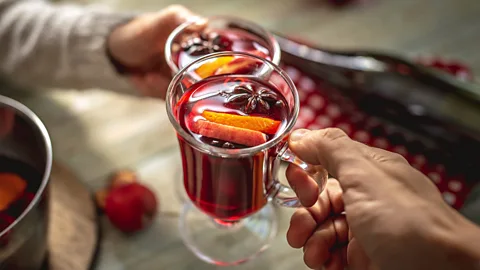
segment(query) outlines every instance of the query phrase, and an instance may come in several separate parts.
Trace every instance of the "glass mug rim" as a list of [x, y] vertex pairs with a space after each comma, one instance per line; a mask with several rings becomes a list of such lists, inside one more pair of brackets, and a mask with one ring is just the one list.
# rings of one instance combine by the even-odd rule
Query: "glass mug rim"
[[38, 129], [42, 136], [42, 142], [45, 147], [45, 166], [43, 170], [43, 176], [41, 180], [41, 183], [33, 199], [30, 203], [16, 219], [8, 226], [4, 230], [0, 231], [0, 238], [6, 234], [19, 223], [23, 220], [25, 216], [29, 214], [32, 209], [37, 205], [40, 200], [41, 196], [45, 193], [50, 177], [53, 161], [53, 157], [51, 140], [47, 130], [45, 126], [38, 116], [31, 110], [27, 107], [21, 103], [15, 100], [2, 95], [0, 95], [0, 106], [9, 108], [13, 110], [26, 118], [32, 124]]
[[[215, 16], [210, 16], [192, 19], [188, 20], [180, 25], [171, 32], [166, 41], [164, 52], [166, 61], [171, 70], [175, 73], [180, 72], [184, 68], [180, 68], [176, 65], [171, 52], [171, 48], [174, 40], [178, 35], [182, 31], [189, 26], [199, 22], [204, 21], [208, 22], [214, 20], [229, 20], [235, 22], [240, 22], [248, 25], [252, 25], [259, 28], [261, 34], [265, 36], [265, 40], [272, 46], [273, 51], [270, 52], [272, 59], [271, 61], [277, 65], [279, 64], [281, 55], [280, 45], [273, 35], [272, 33], [271, 33], [261, 26], [251, 21], [234, 16], [230, 15], [213, 15]], [[196, 59], [199, 60], [200, 58]]]
[[[166, 108], [168, 117], [173, 126], [178, 134], [197, 150], [210, 155], [228, 158], [235, 158], [251, 156], [263, 150], [271, 148], [283, 140], [291, 131], [294, 127], [299, 114], [299, 105], [300, 107], [298, 92], [294, 83], [287, 73], [271, 61], [269, 60], [252, 54], [240, 52], [225, 51], [223, 52], [217, 52], [203, 56], [182, 68], [173, 78], [168, 87], [166, 97]], [[280, 134], [277, 134], [276, 136], [265, 143], [256, 146], [238, 149], [231, 149], [221, 148], [202, 143], [197, 140], [180, 126], [176, 117], [173, 113], [172, 105], [174, 96], [175, 87], [184, 76], [184, 73], [188, 71], [191, 67], [212, 58], [224, 57], [226, 56], [238, 56], [250, 58], [254, 58], [261, 61], [278, 73], [287, 84], [293, 96], [293, 108], [290, 108], [291, 114], [285, 127]]]

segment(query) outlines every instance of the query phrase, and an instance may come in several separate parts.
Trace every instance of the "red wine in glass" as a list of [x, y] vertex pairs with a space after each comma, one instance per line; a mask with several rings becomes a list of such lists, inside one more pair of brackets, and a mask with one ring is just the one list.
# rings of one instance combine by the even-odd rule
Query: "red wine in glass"
[[181, 69], [201, 57], [212, 53], [219, 52], [232, 51], [252, 54], [269, 60], [277, 64], [280, 62], [280, 49], [278, 43], [272, 35], [260, 26], [252, 22], [238, 18], [227, 16], [215, 16], [185, 23], [176, 28], [171, 34], [167, 40], [165, 48], [165, 57], [173, 75]]
[[[186, 92], [184, 96], [177, 104], [178, 115], [181, 115], [180, 125], [192, 135], [197, 141], [217, 147], [231, 149], [245, 148], [265, 143], [286, 126], [288, 115], [287, 103], [280, 92], [272, 85], [261, 81], [253, 77], [248, 79], [242, 76], [230, 75], [226, 76], [220, 75], [207, 78], [192, 85]], [[267, 202], [268, 191], [273, 187], [271, 166], [264, 167], [265, 160], [273, 161], [277, 155], [276, 148], [247, 157], [226, 159], [207, 155], [197, 150], [180, 138], [180, 145], [185, 172], [184, 183], [187, 194], [192, 202], [210, 216], [223, 221], [237, 221], [261, 209]]]
[[301, 207], [301, 203], [291, 190], [277, 181], [281, 160], [297, 165], [318, 182], [320, 192], [324, 188], [328, 174], [321, 166], [308, 164], [297, 158], [288, 148], [287, 141], [298, 117], [299, 107], [298, 93], [291, 79], [272, 61], [250, 54], [229, 51], [209, 54], [195, 60], [177, 73], [170, 84], [167, 93], [167, 114], [177, 134], [180, 148], [183, 181], [187, 197], [179, 221], [179, 228], [186, 246], [204, 261], [218, 265], [234, 265], [250, 260], [266, 248], [277, 231], [277, 222], [271, 201], [287, 207]]
[[267, 44], [258, 37], [248, 32], [236, 29], [231, 29], [227, 30], [218, 30], [207, 32], [196, 32], [186, 36], [184, 38], [180, 45], [181, 49], [174, 53], [174, 60], [177, 66], [183, 67], [203, 56], [210, 53], [224, 51], [234, 51], [248, 53], [256, 55], [266, 59], [271, 60]]

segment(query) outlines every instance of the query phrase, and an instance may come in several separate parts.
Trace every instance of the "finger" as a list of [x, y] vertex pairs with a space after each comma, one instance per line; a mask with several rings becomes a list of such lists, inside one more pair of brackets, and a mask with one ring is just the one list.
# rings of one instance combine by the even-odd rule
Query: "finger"
[[345, 134], [341, 129], [335, 128], [328, 128], [324, 129], [311, 131], [304, 129], [295, 130], [290, 136], [289, 145], [292, 151], [301, 159], [308, 163], [316, 165], [322, 165], [331, 173], [336, 172], [338, 168], [338, 164], [357, 152], [358, 145]]
[[337, 179], [331, 178], [327, 181], [327, 186], [326, 191], [328, 195], [329, 201], [331, 205], [333, 214], [337, 214], [336, 215], [340, 214], [345, 211], [344, 210], [344, 202], [342, 197], [343, 193], [340, 184]]
[[304, 129], [294, 131], [290, 136], [289, 144], [292, 151], [301, 159], [307, 162], [315, 165], [320, 164], [326, 168], [328, 172], [339, 180], [341, 185], [356, 186], [363, 183], [368, 176], [366, 173], [367, 169], [373, 166], [365, 157], [361, 148], [370, 147], [351, 140], [342, 130], [335, 128], [328, 128], [326, 129], [311, 131]]
[[359, 270], [370, 269], [370, 261], [363, 249], [355, 238], [353, 238], [350, 242], [347, 248], [347, 259], [348, 269], [355, 270]]
[[339, 183], [334, 179], [329, 179], [326, 188], [326, 192], [321, 193], [315, 205], [311, 207], [303, 209], [299, 209], [293, 214], [290, 222], [290, 226], [287, 232], [287, 241], [292, 247], [297, 248], [304, 246], [306, 242], [316, 228], [318, 224], [324, 223], [331, 215], [337, 216], [344, 211], [341, 189]]
[[193, 13], [185, 7], [181, 5], [171, 5], [165, 8], [158, 12], [157, 17], [158, 26], [161, 26], [161, 28], [157, 28], [160, 34], [167, 34], [165, 38], [177, 27], [181, 24], [189, 20], [198, 19], [198, 16]]
[[344, 269], [346, 265], [343, 263], [342, 254], [342, 249], [338, 249], [332, 252], [329, 260], [325, 263], [324, 268], [326, 270], [342, 270]]
[[317, 223], [315, 219], [308, 210], [304, 208], [299, 208], [301, 209], [296, 210], [292, 216], [290, 221], [290, 225], [286, 235], [287, 235], [287, 241], [290, 246], [294, 248], [299, 248], [303, 247], [309, 238], [315, 230], [317, 226]]
[[348, 231], [348, 227], [344, 217], [336, 217], [328, 220], [319, 226], [306, 243], [304, 247], [304, 261], [307, 266], [313, 269], [317, 268], [325, 264], [331, 257], [331, 250], [338, 245], [341, 244], [343, 239], [347, 239]]
[[287, 179], [290, 185], [297, 195], [300, 201], [304, 207], [309, 207], [314, 205], [318, 198], [320, 193], [319, 188], [315, 181], [302, 169], [296, 165], [291, 164], [287, 167], [286, 174]]
[[344, 211], [344, 206], [342, 198], [342, 194], [340, 186], [336, 179], [330, 178], [332, 179], [328, 179], [325, 191], [321, 193], [318, 199], [316, 204], [311, 207], [307, 208], [307, 209], [319, 225], [326, 220], [332, 216], [337, 216]]

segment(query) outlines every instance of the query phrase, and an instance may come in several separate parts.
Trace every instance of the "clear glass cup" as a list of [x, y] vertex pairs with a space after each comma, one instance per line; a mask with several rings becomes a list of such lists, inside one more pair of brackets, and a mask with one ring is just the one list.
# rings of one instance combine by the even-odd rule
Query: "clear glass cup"
[[[225, 51], [235, 51], [253, 54], [267, 59], [278, 65], [280, 61], [280, 57], [281, 53], [279, 44], [271, 33], [259, 25], [247, 20], [231, 16], [214, 16], [188, 21], [177, 27], [170, 35], [166, 42], [165, 51], [165, 58], [174, 76], [181, 69], [195, 60], [210, 53]], [[190, 50], [187, 50], [185, 45], [189, 45]], [[195, 45], [194, 49], [191, 45]]]
[[[279, 44], [272, 34], [261, 26], [253, 22], [232, 16], [212, 16], [185, 22], [176, 28], [170, 35], [166, 42], [165, 50], [165, 58], [172, 74], [175, 75], [181, 68], [202, 56], [206, 55], [217, 50], [207, 50], [194, 57], [183, 57], [184, 61], [178, 62], [180, 54], [185, 54], [181, 45], [196, 37], [197, 39], [203, 32], [205, 37], [211, 37], [217, 34], [233, 36], [237, 41], [233, 43], [237, 46], [231, 46], [230, 50], [242, 52], [252, 53], [272, 61], [277, 66], [280, 62], [281, 51]], [[185, 193], [183, 185], [179, 180], [174, 183], [177, 198], [182, 202], [188, 199]], [[257, 46], [251, 50], [246, 50], [247, 46], [241, 46], [252, 44], [247, 41], [255, 41]], [[182, 169], [179, 165], [177, 169], [177, 176], [181, 179]], [[224, 48], [218, 47], [218, 51], [223, 51], [228, 48]], [[212, 45], [212, 41], [208, 44]]]
[[[299, 102], [297, 90], [291, 79], [274, 63], [258, 56], [237, 52], [220, 52], [205, 56], [189, 64], [175, 75], [167, 90], [167, 114], [176, 131], [181, 153], [183, 182], [189, 200], [185, 200], [184, 208], [179, 222], [180, 232], [188, 248], [204, 261], [218, 265], [235, 265], [249, 260], [267, 248], [272, 238], [276, 235], [277, 223], [275, 212], [270, 202], [287, 207], [302, 207], [291, 188], [279, 183], [277, 176], [281, 161], [296, 164], [306, 171], [318, 184], [320, 190], [323, 191], [328, 175], [323, 167], [310, 165], [297, 158], [288, 148], [288, 138], [296, 122], [299, 111]], [[213, 146], [196, 139], [186, 128], [182, 111], [178, 105], [186, 100], [184, 95], [193, 91], [190, 87], [196, 83], [202, 83], [205, 77], [198, 76], [197, 70], [211, 63], [234, 58], [237, 61], [256, 63], [238, 73], [230, 71], [214, 76], [229, 79], [231, 75], [241, 76], [240, 81], [259, 80], [274, 86], [284, 98], [287, 118], [280, 130], [271, 139], [260, 145], [246, 148], [230, 149]]]

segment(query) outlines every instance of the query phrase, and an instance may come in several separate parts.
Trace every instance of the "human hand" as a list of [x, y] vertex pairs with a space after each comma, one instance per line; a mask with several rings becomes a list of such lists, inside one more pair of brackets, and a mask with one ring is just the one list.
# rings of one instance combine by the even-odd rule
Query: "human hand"
[[113, 30], [108, 39], [107, 45], [109, 53], [114, 60], [130, 71], [128, 75], [135, 86], [143, 95], [153, 97], [165, 97], [166, 90], [171, 78], [171, 72], [166, 62], [164, 55], [164, 49], [167, 38], [176, 27], [185, 22], [196, 17], [191, 11], [182, 6], [176, 5], [172, 5], [158, 12], [144, 14], [126, 24], [120, 26]]
[[290, 136], [290, 148], [301, 159], [312, 164], [321, 164], [338, 180], [330, 179], [325, 190], [318, 197], [318, 187], [300, 168], [291, 165], [287, 170], [287, 178], [306, 208], [297, 210], [292, 217], [287, 239], [290, 245], [295, 248], [303, 247], [305, 264], [313, 269], [360, 269], [478, 269], [480, 256], [478, 244], [480, 239], [480, 230], [447, 205], [436, 188], [430, 180], [408, 164], [402, 156], [353, 141], [345, 133], [338, 129], [326, 129], [317, 131], [297, 130]]

